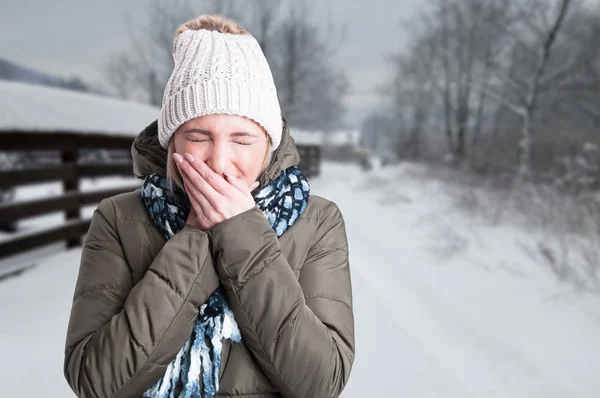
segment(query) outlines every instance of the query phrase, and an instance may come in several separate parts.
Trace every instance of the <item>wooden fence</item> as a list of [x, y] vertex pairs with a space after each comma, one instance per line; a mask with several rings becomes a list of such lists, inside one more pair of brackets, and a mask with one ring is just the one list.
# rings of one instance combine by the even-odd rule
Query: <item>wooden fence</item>
[[30, 184], [61, 181], [63, 190], [62, 195], [32, 200], [0, 204], [0, 224], [4, 230], [12, 230], [20, 219], [56, 212], [64, 212], [66, 220], [60, 225], [21, 235], [0, 242], [0, 259], [35, 248], [62, 241], [66, 242], [68, 247], [80, 246], [82, 236], [87, 230], [91, 220], [81, 218], [81, 207], [97, 203], [103, 199], [120, 193], [137, 189], [141, 184], [89, 192], [82, 192], [79, 185], [82, 178], [117, 176], [132, 176], [132, 164], [130, 154], [126, 162], [109, 164], [103, 163], [83, 163], [79, 161], [81, 151], [86, 149], [99, 150], [121, 150], [126, 153], [130, 151], [133, 138], [100, 134], [85, 134], [58, 132], [32, 132], [13, 131], [0, 133], [0, 150], [6, 152], [33, 152], [42, 151], [46, 154], [50, 151], [58, 153], [59, 162], [31, 168], [0, 171], [0, 190], [8, 189]]
[[297, 144], [297, 147], [300, 154], [301, 160], [298, 166], [307, 177], [314, 177], [320, 175], [321, 168], [322, 152], [321, 147], [317, 145], [309, 145]]
[[[15, 230], [17, 221], [26, 218], [56, 212], [65, 212], [66, 220], [60, 225], [0, 241], [0, 259], [50, 244], [63, 241], [67, 243], [67, 247], [79, 246], [91, 220], [82, 218], [82, 206], [99, 203], [102, 199], [139, 188], [140, 184], [91, 192], [81, 192], [80, 187], [81, 178], [120, 176], [129, 177], [133, 176], [130, 150], [133, 138], [120, 136], [108, 136], [104, 134], [88, 134], [60, 132], [34, 132], [13, 131], [0, 133], [0, 152], [24, 152], [29, 153], [42, 151], [47, 157], [49, 152], [54, 152], [58, 161], [39, 167], [0, 171], [0, 190], [12, 189], [18, 186], [39, 183], [61, 181], [63, 190], [62, 195], [28, 201], [0, 203], [0, 229], [6, 231]], [[299, 166], [307, 176], [311, 177], [320, 174], [321, 151], [318, 146], [297, 145], [302, 159]], [[110, 150], [121, 154], [120, 159], [125, 159], [115, 163], [85, 163], [81, 161], [81, 151]]]

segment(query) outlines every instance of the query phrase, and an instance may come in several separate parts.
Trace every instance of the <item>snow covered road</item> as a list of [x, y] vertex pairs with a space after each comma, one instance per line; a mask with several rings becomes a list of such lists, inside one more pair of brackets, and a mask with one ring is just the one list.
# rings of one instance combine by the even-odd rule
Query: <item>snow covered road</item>
[[[336, 202], [344, 215], [349, 238], [356, 325], [356, 358], [352, 376], [343, 397], [410, 397], [597, 398], [600, 393], [600, 298], [576, 293], [556, 282], [554, 277], [524, 253], [521, 245], [531, 238], [528, 233], [510, 225], [488, 226], [455, 210], [442, 183], [415, 179], [409, 169], [388, 170], [364, 175], [355, 167], [325, 164], [322, 178], [312, 180], [313, 192]], [[33, 396], [42, 391], [49, 397], [73, 396], [62, 376], [62, 360], [65, 331], [80, 252], [73, 249], [43, 260], [38, 268], [0, 283], [0, 351], [5, 359], [0, 366], [0, 396]]]
[[[375, 396], [421, 397], [600, 397], [600, 383], [596, 376], [600, 370], [600, 302], [597, 297], [582, 298], [573, 302], [547, 301], [548, 294], [558, 288], [553, 279], [519, 249], [520, 239], [527, 239], [527, 234], [509, 227], [485, 227], [455, 211], [444, 194], [443, 185], [416, 181], [410, 177], [410, 170], [373, 174], [377, 184], [365, 183], [365, 177], [358, 171], [350, 177], [346, 168], [332, 166], [328, 178], [339, 183], [321, 184], [325, 179], [313, 183], [314, 191], [333, 200], [339, 205], [346, 219], [354, 286], [357, 343], [355, 368], [344, 397]], [[591, 315], [585, 306], [597, 309]]]

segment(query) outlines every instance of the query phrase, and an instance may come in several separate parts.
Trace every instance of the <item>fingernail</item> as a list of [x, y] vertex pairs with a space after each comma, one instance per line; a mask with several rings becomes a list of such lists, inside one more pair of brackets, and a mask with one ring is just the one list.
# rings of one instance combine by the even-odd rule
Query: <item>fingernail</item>
[[178, 153], [174, 153], [173, 156], [176, 162], [180, 164], [183, 162], [183, 158]]
[[230, 174], [226, 173], [224, 173], [225, 174], [223, 175], [229, 179], [233, 179], [233, 178]]
[[184, 155], [186, 159], [190, 162], [193, 162], [194, 161], [194, 157], [188, 153], [185, 153]]

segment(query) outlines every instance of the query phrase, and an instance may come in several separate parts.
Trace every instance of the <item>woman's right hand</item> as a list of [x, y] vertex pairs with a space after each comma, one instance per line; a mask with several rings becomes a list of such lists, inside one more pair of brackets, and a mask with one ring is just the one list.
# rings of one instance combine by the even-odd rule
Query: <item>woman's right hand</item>
[[201, 229], [200, 223], [199, 223], [197, 215], [193, 207], [190, 207], [190, 211], [187, 219], [186, 224], [188, 224], [198, 229]]

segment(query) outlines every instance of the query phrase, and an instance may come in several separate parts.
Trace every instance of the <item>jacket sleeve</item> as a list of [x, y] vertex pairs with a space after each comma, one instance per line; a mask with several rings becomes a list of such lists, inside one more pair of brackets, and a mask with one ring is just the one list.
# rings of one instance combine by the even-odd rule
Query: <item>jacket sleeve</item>
[[188, 225], [166, 242], [141, 280], [133, 286], [131, 269], [126, 260], [115, 225], [116, 215], [111, 199], [105, 199], [98, 206], [85, 239], [68, 327], [64, 363], [64, 375], [78, 397], [124, 397], [141, 396], [164, 372], [169, 363], [190, 336], [199, 307], [218, 286], [218, 277], [212, 265], [206, 234]]
[[264, 216], [257, 207], [225, 221], [208, 231], [218, 274], [238, 323], [245, 343], [254, 355], [264, 372], [285, 397], [339, 397], [348, 380], [354, 357], [354, 330], [351, 283], [348, 259], [348, 248], [343, 218], [336, 204], [330, 203], [322, 218], [298, 280], [280, 249], [278, 238]]

